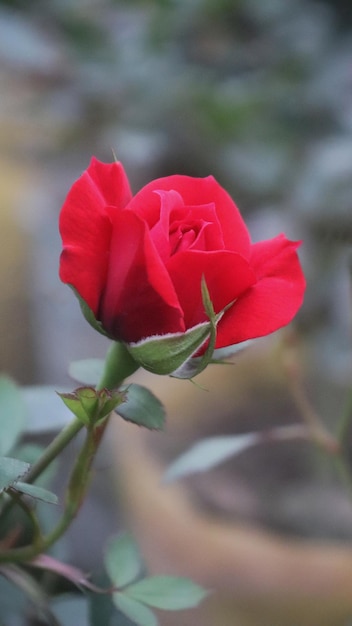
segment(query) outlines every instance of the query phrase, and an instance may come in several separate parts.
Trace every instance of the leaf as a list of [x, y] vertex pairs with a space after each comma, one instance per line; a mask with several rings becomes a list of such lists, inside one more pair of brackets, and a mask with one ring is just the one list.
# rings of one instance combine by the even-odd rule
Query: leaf
[[0, 568], [0, 605], [1, 609], [0, 622], [1, 626], [7, 626], [7, 624], [18, 623], [17, 621], [10, 619], [24, 611], [26, 603], [26, 597], [21, 589], [11, 581], [11, 572], [9, 572], [11, 565], [2, 565]]
[[71, 377], [76, 381], [81, 384], [89, 386], [96, 386], [100, 380], [103, 374], [105, 365], [105, 361], [103, 359], [93, 358], [88, 359], [80, 360], [71, 363], [68, 370]]
[[[32, 465], [38, 460], [43, 453], [46, 447], [31, 443], [26, 443], [20, 445], [16, 450], [18, 458]], [[35, 481], [36, 486], [45, 487], [51, 482], [57, 471], [58, 459], [54, 459]]]
[[[93, 592], [88, 594], [89, 608], [89, 619], [86, 623], [90, 626], [100, 626], [107, 625], [112, 626], [116, 623], [113, 620], [113, 615], [118, 613], [113, 602], [112, 594], [102, 594]], [[100, 576], [99, 582], [100, 586], [103, 582], [103, 586], [107, 586], [110, 582], [106, 576], [102, 580]]]
[[13, 486], [14, 489], [35, 499], [51, 504], [58, 504], [58, 497], [54, 493], [36, 485], [20, 482], [16, 482]]
[[6, 455], [14, 448], [18, 441], [20, 436], [24, 429], [25, 424], [26, 408], [22, 393], [20, 389], [11, 379], [3, 375], [0, 378], [0, 455]]
[[203, 439], [195, 444], [187, 451], [175, 460], [168, 468], [165, 473], [164, 478], [164, 482], [170, 482], [185, 476], [199, 472], [203, 472], [223, 462], [229, 458], [239, 454], [260, 440], [260, 434], [256, 433], [250, 433], [232, 436], [220, 436]]
[[0, 566], [0, 574], [10, 581], [30, 598], [34, 605], [44, 608], [47, 600], [43, 591], [29, 573], [28, 573], [15, 564], [8, 563]]
[[48, 598], [41, 585], [27, 572], [16, 565], [9, 563], [0, 567], [0, 573], [20, 589], [27, 597], [35, 608], [38, 613], [41, 613], [46, 622], [55, 626], [59, 626], [51, 612], [48, 605]]
[[179, 457], [169, 466], [164, 475], [163, 482], [170, 482], [187, 475], [205, 471], [212, 468], [228, 459], [241, 453], [251, 446], [268, 442], [275, 443], [283, 441], [290, 441], [300, 439], [309, 440], [311, 435], [309, 430], [304, 424], [294, 423], [289, 425], [261, 431], [231, 436], [220, 436], [207, 438], [200, 441], [195, 444], [187, 451]]
[[122, 587], [130, 583], [136, 579], [142, 568], [142, 562], [138, 548], [132, 537], [127, 533], [113, 538], [109, 541], [106, 549], [104, 562], [107, 571], [112, 582], [115, 587]]
[[14, 484], [18, 480], [24, 476], [30, 469], [30, 464], [20, 460], [2, 456], [4, 457], [0, 457], [0, 493]]
[[158, 626], [158, 620], [152, 611], [147, 607], [141, 603], [127, 596], [121, 592], [117, 592], [113, 594], [113, 600], [117, 608], [132, 621], [139, 626]]
[[62, 402], [57, 393], [57, 389], [53, 386], [29, 386], [22, 389], [28, 417], [25, 431], [31, 434], [35, 434], [45, 432], [50, 432], [59, 430], [66, 425], [72, 420], [72, 414]]
[[78, 597], [73, 594], [66, 594], [65, 596], [56, 598], [52, 601], [50, 607], [52, 612], [57, 620], [57, 626], [77, 626], [89, 623], [88, 618], [89, 609], [87, 599], [84, 597]]
[[125, 391], [127, 396], [125, 402], [120, 405], [115, 411], [126, 420], [151, 429], [161, 429], [164, 424], [166, 416], [165, 410], [162, 404], [154, 394], [146, 388], [137, 384], [131, 384], [120, 388]]
[[153, 576], [140, 581], [126, 588], [124, 593], [135, 600], [146, 604], [155, 608], [167, 610], [181, 610], [196, 607], [209, 593], [187, 578], [167, 576]]
[[146, 339], [136, 343], [127, 344], [127, 347], [134, 360], [147, 370], [157, 374], [165, 375], [173, 373], [177, 370], [202, 346], [209, 336], [211, 328], [211, 324], [208, 321], [197, 325], [182, 333], [167, 334]]

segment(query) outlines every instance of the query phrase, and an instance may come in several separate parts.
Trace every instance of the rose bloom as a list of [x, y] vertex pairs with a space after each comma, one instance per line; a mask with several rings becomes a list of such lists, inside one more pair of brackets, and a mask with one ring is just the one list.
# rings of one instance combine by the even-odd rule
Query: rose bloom
[[60, 276], [62, 281], [72, 286], [91, 310], [109, 337], [115, 340], [131, 343], [153, 336], [171, 333], [182, 333], [207, 319], [202, 297], [201, 284], [204, 277], [215, 312], [219, 313], [228, 307], [217, 326], [216, 348], [226, 347], [253, 338], [266, 335], [289, 323], [302, 305], [305, 281], [296, 251], [299, 243], [290, 241], [283, 235], [253, 244], [246, 226], [233, 200], [212, 176], [202, 178], [174, 175], [153, 180], [133, 196], [122, 163], [105, 164], [93, 158], [88, 168], [74, 184], [68, 194], [60, 215], [60, 229], [63, 245], [60, 263]]

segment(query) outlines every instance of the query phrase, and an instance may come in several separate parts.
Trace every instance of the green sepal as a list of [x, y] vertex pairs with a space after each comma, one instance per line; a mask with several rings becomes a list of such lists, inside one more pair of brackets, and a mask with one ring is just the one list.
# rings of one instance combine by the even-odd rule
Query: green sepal
[[209, 320], [209, 324], [210, 328], [208, 345], [206, 350], [202, 356], [191, 358], [184, 362], [177, 370], [172, 373], [173, 377], [185, 379], [193, 378], [204, 370], [212, 361], [216, 340], [216, 327], [224, 312], [223, 310], [218, 314], [215, 313], [210, 297], [204, 276], [203, 275], [201, 285], [202, 295], [202, 299], [205, 310]]
[[209, 322], [204, 322], [193, 327], [187, 331], [150, 337], [137, 343], [131, 343], [126, 346], [134, 360], [145, 369], [156, 374], [166, 375], [171, 374], [180, 368], [204, 343], [209, 337], [211, 326]]
[[84, 425], [88, 426], [96, 424], [106, 417], [120, 404], [124, 401], [125, 397], [123, 393], [110, 391], [105, 388], [97, 390], [92, 387], [79, 387], [72, 393], [58, 393], [64, 403], [69, 409]]
[[79, 302], [81, 310], [84, 316], [87, 321], [93, 328], [106, 337], [111, 338], [109, 334], [105, 331], [101, 322], [96, 319], [94, 314], [92, 310], [88, 305], [83, 299], [78, 292], [73, 286], [69, 284], [69, 286], [73, 291]]
[[117, 389], [125, 379], [134, 373], [139, 367], [139, 365], [132, 357], [124, 343], [114, 341], [110, 346], [106, 355], [103, 373], [98, 384], [98, 388]]

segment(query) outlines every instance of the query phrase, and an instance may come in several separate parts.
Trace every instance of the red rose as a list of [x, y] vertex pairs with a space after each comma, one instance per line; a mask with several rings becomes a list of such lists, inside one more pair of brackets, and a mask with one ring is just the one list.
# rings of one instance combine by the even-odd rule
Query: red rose
[[119, 163], [105, 164], [93, 158], [89, 167], [73, 185], [62, 208], [60, 223], [63, 247], [60, 263], [60, 278], [75, 289], [111, 338], [129, 343], [156, 335], [184, 332], [207, 319], [202, 297], [201, 284], [203, 275], [216, 314], [232, 303], [217, 325], [216, 348], [232, 345], [251, 338], [267, 335], [290, 322], [302, 303], [305, 286], [305, 281], [296, 251], [299, 243], [290, 241], [283, 235], [253, 245], [245, 224], [234, 202], [213, 177], [202, 178], [174, 175], [152, 181], [133, 196], [123, 166]]

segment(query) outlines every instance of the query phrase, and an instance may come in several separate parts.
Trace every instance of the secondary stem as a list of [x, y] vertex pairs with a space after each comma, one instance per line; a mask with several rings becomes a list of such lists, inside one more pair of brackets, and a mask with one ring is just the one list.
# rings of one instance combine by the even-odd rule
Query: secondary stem
[[[125, 378], [133, 373], [139, 367], [122, 344], [114, 342], [110, 347], [106, 356], [104, 371], [102, 376], [96, 388], [99, 392], [102, 388], [115, 389], [119, 387]], [[58, 434], [45, 450], [37, 462], [34, 463], [24, 480], [28, 483], [33, 483], [50, 464], [60, 453], [83, 427], [84, 425], [77, 417]], [[103, 432], [107, 424], [104, 420]]]
[[[65, 532], [77, 514], [85, 495], [89, 480], [90, 468], [105, 431], [109, 418], [108, 417], [98, 424], [88, 427], [85, 441], [74, 466], [66, 493], [66, 503], [64, 512], [58, 523], [52, 532], [38, 540], [38, 532], [36, 542], [30, 545], [0, 552], [0, 562], [18, 562], [29, 561], [50, 548]], [[121, 343], [113, 343], [107, 353], [103, 375], [96, 388], [98, 392], [105, 388], [112, 390], [119, 387], [127, 376], [131, 375], [139, 367], [129, 354], [126, 348]], [[66, 447], [84, 425], [79, 419], [75, 418], [52, 441], [38, 460], [32, 467], [25, 479], [28, 483], [34, 482], [50, 464]], [[2, 515], [8, 514], [13, 505], [12, 500], [3, 508]]]
[[35, 462], [28, 473], [25, 478], [25, 482], [29, 483], [33, 483], [50, 464], [68, 444], [83, 427], [85, 425], [77, 418], [76, 418], [66, 426], [54, 439], [45, 450], [37, 462]]
[[11, 562], [20, 562], [29, 561], [50, 548], [64, 533], [70, 525], [76, 516], [80, 508], [89, 483], [90, 472], [89, 472], [93, 459], [101, 441], [101, 437], [96, 432], [99, 428], [92, 427], [87, 430], [86, 439], [74, 466], [70, 479], [66, 495], [66, 503], [64, 512], [55, 528], [45, 537], [33, 544], [23, 547], [10, 549], [0, 552], [0, 563]]

